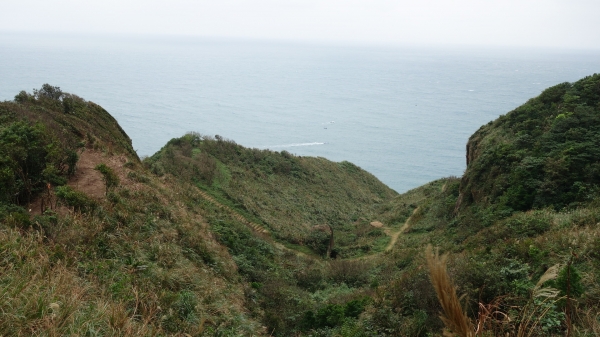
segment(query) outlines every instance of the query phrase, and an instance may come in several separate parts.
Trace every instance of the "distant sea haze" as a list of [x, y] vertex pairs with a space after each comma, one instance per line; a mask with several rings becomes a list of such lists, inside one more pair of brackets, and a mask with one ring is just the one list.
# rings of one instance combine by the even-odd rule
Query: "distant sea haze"
[[465, 145], [469, 136], [481, 126], [522, 104], [548, 87], [567, 81], [571, 82], [600, 71], [600, 52], [541, 50], [493, 50], [454, 48], [331, 46], [275, 42], [170, 38], [127, 38], [14, 35], [3, 33], [0, 38], [0, 99], [10, 100], [21, 90], [31, 91], [46, 82], [101, 105], [113, 115], [132, 139], [139, 156], [152, 155], [171, 139], [192, 130], [209, 136], [219, 135], [244, 146], [290, 152], [298, 155], [323, 157], [336, 161], [350, 161], [370, 172], [396, 191], [403, 192], [442, 177], [462, 175], [465, 168]]

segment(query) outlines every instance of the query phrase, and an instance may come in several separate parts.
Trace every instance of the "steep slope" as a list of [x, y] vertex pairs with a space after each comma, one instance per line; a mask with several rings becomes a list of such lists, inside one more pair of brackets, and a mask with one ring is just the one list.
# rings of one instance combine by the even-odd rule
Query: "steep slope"
[[[466, 310], [476, 325], [491, 335], [517, 335], [519, 328], [534, 336], [556, 336], [577, 331], [583, 336], [600, 334], [598, 322], [600, 307], [600, 276], [597, 253], [600, 248], [600, 205], [598, 168], [600, 157], [600, 75], [593, 75], [574, 83], [564, 83], [546, 90], [541, 95], [481, 128], [470, 138], [467, 147], [467, 170], [462, 178], [447, 178], [432, 182], [394, 198], [378, 217], [385, 222], [404, 219], [414, 212], [403, 235], [399, 236], [394, 249], [381, 262], [389, 274], [381, 274], [383, 291], [364, 319], [364, 324], [388, 328], [392, 335], [425, 335], [426, 331], [439, 331], [442, 327], [437, 315], [441, 309], [431, 287], [423, 256], [424, 246], [431, 244], [449, 254], [449, 270], [460, 294], [467, 294]], [[536, 297], [536, 282], [553, 265], [558, 265], [559, 274], [542, 285], [559, 289], [555, 298]]]
[[47, 184], [60, 185], [65, 184], [65, 179], [74, 174], [78, 157], [77, 152], [85, 146], [98, 149], [102, 148], [110, 153], [123, 153], [139, 161], [131, 145], [131, 141], [111, 115], [95, 103], [86, 101], [75, 95], [64, 93], [58, 88], [46, 84], [39, 90], [35, 90], [33, 95], [23, 91], [16, 96], [14, 102], [0, 102], [0, 125], [2, 129], [0, 135], [0, 164], [3, 168], [0, 178], [0, 183], [3, 187], [0, 193], [0, 202], [24, 204], [31, 201], [34, 196], [47, 188]]
[[322, 158], [300, 157], [287, 153], [245, 148], [231, 141], [218, 137], [214, 139], [194, 134], [189, 134], [183, 137], [171, 140], [163, 149], [145, 161], [146, 165], [158, 174], [169, 173], [188, 183], [194, 183], [220, 201], [228, 204], [253, 221], [261, 224], [276, 238], [293, 245], [309, 247], [318, 254], [325, 254], [328, 249], [330, 232], [329, 227], [334, 233], [335, 250], [339, 256], [347, 258], [383, 249], [387, 236], [380, 230], [369, 225], [374, 219], [376, 209], [397, 194], [370, 174], [348, 162], [335, 163]]
[[196, 191], [169, 179], [160, 179], [146, 173], [132, 149], [130, 140], [110, 115], [96, 104], [62, 92], [57, 87], [45, 86], [34, 94], [20, 93], [14, 102], [0, 103], [0, 153], [3, 184], [0, 207], [0, 336], [31, 335], [178, 335], [182, 334], [261, 335], [266, 333], [261, 323], [250, 317], [245, 295], [246, 285], [239, 277], [236, 264], [225, 247], [218, 243], [201, 213], [205, 211], [197, 201], [203, 199]]
[[598, 196], [600, 180], [600, 75], [593, 75], [573, 83], [563, 83], [548, 89], [515, 110], [480, 128], [469, 140], [467, 147], [467, 167], [460, 189], [461, 195], [459, 206], [478, 204], [500, 208], [507, 211], [549, 207], [559, 209], [584, 203]]
[[[355, 325], [368, 303], [367, 288], [372, 279], [369, 272], [375, 265], [373, 261], [327, 261], [300, 246], [284, 247], [260, 230], [268, 225], [214, 187], [227, 181], [230, 171], [214, 160], [222, 175], [214, 175], [209, 195], [197, 187], [205, 187], [208, 171], [185, 181], [198, 168], [183, 161], [176, 162], [176, 175], [154, 175], [142, 165], [131, 148], [131, 142], [111, 116], [97, 105], [61, 91], [58, 87], [46, 85], [32, 94], [21, 92], [14, 101], [0, 103], [1, 176], [4, 182], [0, 206], [0, 335], [158, 335], [171, 336], [194, 335], [217, 336], [303, 335], [318, 327], [329, 331], [351, 322]], [[358, 191], [343, 191], [365, 199], [369, 205], [345, 206], [354, 214], [395, 193], [349, 163], [340, 164], [306, 159], [310, 172], [310, 165], [329, 164], [332, 183], [323, 183], [322, 189], [344, 181], [333, 176], [344, 169], [359, 173], [344, 188], [357, 187]], [[328, 246], [329, 234], [309, 227], [315, 242]], [[326, 202], [329, 217], [333, 207], [321, 195], [317, 200]], [[362, 220], [367, 230], [382, 231], [369, 226], [367, 220]], [[322, 195], [339, 199], [334, 193], [323, 191]], [[207, 160], [207, 156], [189, 157], [194, 160]], [[377, 186], [362, 190], [369, 183]]]

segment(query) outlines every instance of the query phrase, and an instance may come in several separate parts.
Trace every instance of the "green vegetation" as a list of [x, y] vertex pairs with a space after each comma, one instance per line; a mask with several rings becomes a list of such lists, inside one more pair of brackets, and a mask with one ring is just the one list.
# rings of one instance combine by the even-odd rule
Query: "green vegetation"
[[108, 194], [109, 189], [116, 187], [119, 183], [120, 182], [118, 177], [114, 171], [109, 167], [105, 164], [103, 163], [96, 166], [95, 169], [101, 173], [106, 187], [106, 191]]
[[[190, 133], [167, 143], [158, 153], [140, 163], [129, 140], [111, 116], [99, 106], [47, 84], [32, 94], [20, 92], [12, 102], [0, 102], [0, 297], [0, 335], [255, 336], [442, 336], [444, 332], [460, 336], [593, 336], [600, 335], [600, 203], [598, 170], [600, 137], [600, 74], [557, 86], [478, 130], [468, 142], [466, 175], [440, 179], [399, 195], [353, 164], [296, 156], [288, 153], [244, 148], [233, 141]], [[440, 253], [424, 249], [431, 244]]]
[[367, 254], [382, 248], [375, 243], [380, 231], [368, 225], [377, 218], [377, 209], [397, 194], [379, 181], [375, 177], [349, 162], [334, 163], [323, 158], [297, 157], [289, 153], [245, 148], [231, 141], [218, 136], [214, 139], [191, 133], [179, 138], [173, 139], [161, 150], [144, 162], [148, 168], [158, 175], [168, 173], [185, 182], [194, 183], [220, 202], [233, 208], [247, 218], [266, 227], [276, 238], [288, 243], [309, 247], [317, 254], [324, 255], [328, 250], [330, 236], [329, 225], [334, 231], [334, 249], [338, 255], [347, 258]]
[[600, 107], [599, 102], [600, 76], [593, 75], [574, 83], [564, 83], [545, 90], [542, 94], [516, 109], [481, 128], [470, 138], [467, 147], [469, 164], [461, 185], [462, 201], [464, 206], [476, 203], [487, 206], [491, 205], [507, 213], [513, 211], [523, 211], [533, 208], [551, 207], [557, 210], [567, 207], [573, 208], [596, 198], [599, 191], [596, 185], [600, 179], [600, 130], [596, 126], [600, 124]]
[[93, 199], [89, 198], [86, 194], [75, 190], [68, 186], [59, 186], [55, 188], [55, 193], [59, 200], [63, 201], [67, 206], [72, 207], [76, 210], [80, 212], [91, 212], [97, 207], [97, 203]]
[[[572, 84], [563, 84], [549, 89], [515, 110], [483, 127], [472, 136], [467, 147], [468, 167], [462, 179], [450, 178], [432, 182], [400, 196], [385, 208], [380, 220], [402, 219], [414, 209], [408, 228], [386, 261], [388, 269], [397, 269], [385, 287], [383, 301], [374, 301], [374, 309], [389, 313], [385, 320], [376, 315], [372, 316], [379, 326], [419, 325], [426, 313], [427, 325], [439, 331], [441, 322], [434, 317], [440, 309], [421, 268], [423, 247], [431, 244], [450, 254], [448, 260], [450, 277], [458, 287], [458, 293], [466, 295], [465, 309], [469, 319], [478, 324], [488, 324], [483, 320], [488, 309], [509, 317], [515, 326], [488, 321], [491, 335], [536, 335], [541, 336], [569, 334], [583, 336], [598, 334], [598, 316], [585, 314], [599, 312], [597, 248], [599, 203], [597, 193], [600, 179], [593, 175], [600, 159], [596, 154], [600, 123], [600, 75], [594, 75]], [[552, 266], [558, 264], [561, 268], [555, 280], [548, 282], [548, 286], [556, 288], [564, 298], [538, 299], [535, 282]], [[528, 322], [538, 322], [534, 326], [518, 320], [528, 317]], [[581, 132], [581, 138], [570, 137], [575, 132]], [[563, 108], [574, 113], [562, 116]], [[398, 294], [397, 286], [404, 290]]]
[[0, 197], [0, 202], [20, 204], [28, 202], [38, 193], [44, 189], [46, 184], [61, 185], [66, 183], [68, 174], [76, 163], [71, 154], [75, 150], [62, 148], [60, 142], [50, 135], [44, 126], [38, 123], [33, 125], [10, 118], [3, 118], [2, 128], [0, 130], [0, 162], [2, 166], [0, 181], [3, 187]]
[[31, 202], [39, 193], [48, 189], [48, 184], [55, 186], [64, 185], [75, 172], [78, 159], [78, 151], [85, 146], [98, 147], [101, 141], [105, 150], [114, 151], [135, 156], [130, 140], [113, 118], [103, 109], [97, 105], [70, 94], [64, 93], [59, 88], [44, 84], [40, 90], [34, 90], [34, 94], [29, 94], [23, 91], [16, 96], [14, 102], [0, 102], [0, 185], [4, 186], [0, 192], [0, 203], [5, 203], [22, 205]]

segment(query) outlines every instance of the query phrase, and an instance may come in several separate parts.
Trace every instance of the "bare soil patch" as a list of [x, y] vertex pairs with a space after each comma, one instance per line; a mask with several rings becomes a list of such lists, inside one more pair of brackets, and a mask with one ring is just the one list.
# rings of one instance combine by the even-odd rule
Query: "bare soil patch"
[[371, 226], [377, 228], [382, 228], [384, 227], [383, 223], [382, 223], [379, 221], [374, 221], [370, 223]]
[[[69, 180], [67, 185], [78, 191], [85, 193], [88, 196], [99, 201], [105, 197], [106, 189], [101, 173], [95, 169], [96, 166], [103, 163], [112, 168], [119, 177], [121, 185], [129, 185], [133, 183], [127, 177], [127, 171], [123, 166], [128, 160], [125, 155], [108, 156], [101, 152], [85, 148], [79, 155], [75, 173]], [[40, 215], [44, 210], [49, 208], [54, 210], [60, 214], [65, 214], [69, 212], [68, 208], [61, 206], [56, 207], [56, 197], [51, 189], [46, 193], [44, 193], [29, 204], [28, 211], [33, 215]]]

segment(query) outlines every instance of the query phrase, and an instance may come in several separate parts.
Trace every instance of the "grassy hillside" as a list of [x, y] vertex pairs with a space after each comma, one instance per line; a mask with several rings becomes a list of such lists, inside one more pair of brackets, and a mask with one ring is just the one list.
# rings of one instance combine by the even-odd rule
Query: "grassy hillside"
[[382, 231], [369, 225], [374, 219], [378, 208], [397, 194], [370, 174], [349, 162], [336, 163], [322, 158], [300, 157], [289, 153], [245, 148], [229, 140], [201, 136], [196, 134], [189, 134], [183, 137], [171, 140], [164, 148], [144, 162], [156, 174], [169, 173], [187, 183], [193, 183], [222, 202], [229, 205], [245, 216], [262, 225], [276, 238], [286, 243], [307, 248], [320, 255], [325, 254], [329, 245], [330, 225], [334, 232], [334, 248], [338, 255], [347, 258], [381, 250], [389, 239]]
[[70, 94], [62, 93], [59, 88], [46, 85], [32, 95], [21, 91], [12, 102], [0, 102], [0, 167], [2, 183], [0, 209], [0, 336], [125, 335], [174, 335], [184, 332], [192, 334], [259, 335], [264, 332], [261, 323], [250, 317], [245, 304], [245, 283], [238, 277], [236, 264], [227, 250], [217, 242], [204, 217], [199, 214], [201, 197], [195, 190], [169, 180], [156, 178], [144, 171], [131, 146], [131, 141], [109, 114], [99, 106]]
[[[2, 165], [3, 178], [14, 185], [3, 185], [0, 221], [0, 335], [165, 335], [245, 336], [306, 334], [314, 328], [330, 330], [357, 320], [370, 301], [366, 290], [374, 278], [367, 272], [375, 265], [372, 261], [326, 261], [305, 246], [282, 245], [273, 225], [268, 236], [248, 225], [267, 226], [262, 220], [214, 187], [227, 181], [227, 170], [208, 184], [203, 174], [198, 177], [198, 187], [211, 186], [212, 198], [185, 178], [191, 166], [181, 165], [177, 176], [152, 173], [143, 166], [131, 148], [130, 141], [112, 118], [101, 107], [46, 85], [32, 94], [21, 92], [12, 102], [2, 102], [0, 131], [4, 155]], [[346, 184], [345, 189], [358, 188], [345, 194], [366, 199], [368, 203], [344, 208], [353, 214], [362, 209], [371, 209], [387, 195], [396, 194], [369, 175], [349, 163], [337, 164], [318, 159], [337, 173], [356, 174], [355, 180]], [[330, 238], [325, 228], [309, 228], [307, 232], [318, 250]], [[314, 161], [307, 159], [302, 168], [304, 177], [319, 180], [310, 175]], [[335, 217], [331, 204], [322, 196], [316, 199], [326, 204], [322, 211], [329, 217]], [[341, 180], [329, 172], [331, 182], [322, 182], [325, 188]], [[77, 100], [78, 108], [71, 111], [70, 98]], [[282, 235], [302, 231], [281, 229]], [[325, 219], [324, 215], [316, 213], [315, 219]], [[323, 191], [324, 195], [334, 197], [334, 193]]]
[[[439, 331], [442, 326], [437, 314], [441, 309], [436, 296], [432, 291], [423, 254], [424, 247], [430, 244], [449, 254], [448, 270], [460, 294], [467, 295], [463, 305], [475, 328], [479, 324], [489, 336], [519, 335], [519, 331], [528, 335], [541, 336], [559, 335], [592, 336], [600, 333], [600, 280], [598, 259], [600, 227], [599, 178], [597, 174], [600, 125], [600, 75], [594, 75], [573, 83], [565, 83], [548, 89], [522, 106], [484, 126], [471, 137], [467, 146], [467, 170], [462, 178], [449, 178], [435, 181], [399, 196], [386, 207], [380, 219], [403, 218], [413, 212], [404, 235], [400, 236], [394, 250], [382, 260], [390, 274], [383, 286], [382, 296], [365, 319], [375, 326], [387, 326], [397, 335], [409, 334], [425, 335], [427, 331]], [[538, 285], [538, 281], [553, 265], [558, 275]]]
[[138, 160], [131, 145], [131, 141], [111, 115], [102, 108], [75, 95], [64, 93], [58, 88], [46, 84], [39, 90], [35, 90], [33, 95], [23, 91], [18, 94], [13, 102], [0, 102], [0, 165], [2, 169], [0, 176], [0, 183], [3, 187], [0, 193], [0, 203], [9, 203], [23, 204], [31, 201], [37, 194], [46, 189], [46, 184], [63, 185], [68, 177], [73, 175], [78, 158], [77, 152], [85, 146], [98, 149], [101, 147], [111, 153], [126, 153]]
[[[20, 92], [13, 101], [0, 103], [0, 330], [0, 335], [230, 336], [441, 336], [445, 329], [462, 336], [500, 336], [595, 336], [600, 334], [600, 200], [598, 196], [598, 135], [600, 128], [600, 75], [593, 75], [575, 83], [558, 85], [478, 130], [469, 141], [467, 149], [468, 166], [464, 176], [440, 179], [399, 195], [353, 164], [242, 147], [228, 140], [191, 134], [172, 140], [156, 154], [140, 163], [129, 139], [105, 109], [47, 84], [32, 94]], [[446, 260], [424, 249], [429, 245], [438, 248]]]

